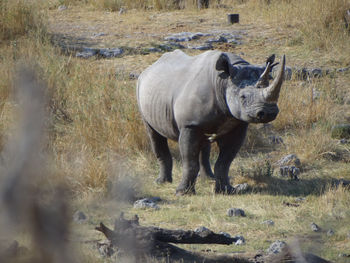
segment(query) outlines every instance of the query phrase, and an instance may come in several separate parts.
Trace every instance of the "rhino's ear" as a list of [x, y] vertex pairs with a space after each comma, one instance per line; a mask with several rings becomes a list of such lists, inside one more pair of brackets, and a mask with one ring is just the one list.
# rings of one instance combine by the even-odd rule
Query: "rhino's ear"
[[225, 54], [223, 53], [222, 52], [218, 59], [216, 63], [216, 70], [220, 71], [224, 71], [225, 73], [230, 74], [230, 66], [231, 66], [229, 57]]

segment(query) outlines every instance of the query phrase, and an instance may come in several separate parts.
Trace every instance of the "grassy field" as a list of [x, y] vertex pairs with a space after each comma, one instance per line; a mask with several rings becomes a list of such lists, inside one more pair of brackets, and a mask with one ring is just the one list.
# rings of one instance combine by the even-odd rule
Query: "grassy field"
[[[32, 165], [30, 174], [38, 174], [35, 182], [43, 197], [50, 199], [57, 186], [64, 187], [71, 212], [82, 210], [89, 218], [84, 224], [70, 223], [70, 235], [76, 256], [81, 262], [113, 262], [99, 256], [97, 249], [89, 241], [103, 238], [93, 229], [101, 221], [110, 226], [122, 210], [128, 216], [138, 214], [141, 224], [176, 229], [193, 229], [199, 226], [246, 237], [246, 244], [242, 246], [183, 245], [186, 249], [197, 251], [209, 249], [219, 252], [255, 253], [266, 250], [274, 240], [297, 241], [302, 250], [311, 252], [335, 262], [347, 262], [348, 258], [339, 258], [338, 254], [350, 252], [350, 191], [344, 187], [332, 188], [331, 181], [342, 178], [350, 180], [350, 143], [342, 144], [331, 136], [332, 125], [350, 122], [350, 73], [333, 73], [318, 79], [301, 80], [293, 79], [284, 83], [279, 100], [280, 115], [269, 126], [251, 125], [246, 142], [230, 169], [231, 184], [248, 183], [252, 190], [243, 195], [227, 196], [213, 194], [213, 182], [199, 178], [196, 196], [174, 196], [175, 189], [181, 177], [181, 163], [176, 142], [170, 144], [174, 159], [174, 183], [160, 186], [154, 183], [158, 168], [138, 113], [135, 96], [135, 81], [129, 78], [129, 72], [141, 72], [160, 57], [161, 53], [141, 54], [143, 49], [159, 45], [167, 34], [182, 32], [208, 32], [214, 30], [231, 30], [243, 32], [242, 45], [217, 44], [214, 48], [238, 54], [251, 63], [262, 64], [267, 56], [274, 53], [279, 57], [286, 53], [287, 66], [330, 69], [337, 69], [350, 66], [350, 30], [345, 28], [343, 14], [350, 6], [347, 0], [269, 1], [258, 0], [214, 1], [208, 10], [196, 10], [194, 1], [180, 1], [182, 9], [168, 1], [56, 0], [46, 1], [0, 0], [0, 123], [1, 179], [4, 185], [11, 174], [7, 161], [8, 145], [16, 139], [24, 116], [32, 117], [21, 113], [21, 103], [16, 100], [18, 69], [24, 65], [35, 70], [37, 78], [45, 85], [45, 132], [41, 148], [32, 152], [40, 161], [40, 167]], [[105, 48], [120, 47], [130, 51], [121, 58], [101, 59], [97, 58], [83, 59], [63, 53], [58, 44]], [[273, 164], [285, 155], [295, 153], [301, 160], [299, 181], [292, 181], [266, 172], [266, 163]], [[126, 194], [131, 199], [148, 196], [161, 196], [160, 210], [135, 210], [131, 202], [123, 201]], [[14, 235], [21, 245], [35, 247], [29, 236], [34, 232], [15, 224]], [[239, 219], [226, 216], [227, 209], [232, 207], [243, 208], [248, 216]], [[226, 13], [240, 13], [240, 24], [227, 25]], [[268, 141], [270, 135], [280, 136], [285, 143], [276, 145]], [[297, 207], [285, 206], [284, 202], [295, 203], [296, 197], [306, 197]], [[316, 233], [309, 228], [313, 221], [323, 229]], [[276, 224], [270, 227], [260, 223], [269, 218]], [[195, 55], [202, 51], [186, 49], [186, 54]], [[213, 164], [218, 153], [214, 150], [211, 157]], [[127, 10], [123, 15], [116, 12], [122, 7]], [[67, 10], [59, 11], [59, 5], [67, 5]], [[334, 236], [326, 236], [329, 229], [334, 231]], [[23, 263], [32, 260], [25, 257]], [[92, 34], [105, 33], [97, 37]], [[319, 94], [315, 99], [314, 90]]]

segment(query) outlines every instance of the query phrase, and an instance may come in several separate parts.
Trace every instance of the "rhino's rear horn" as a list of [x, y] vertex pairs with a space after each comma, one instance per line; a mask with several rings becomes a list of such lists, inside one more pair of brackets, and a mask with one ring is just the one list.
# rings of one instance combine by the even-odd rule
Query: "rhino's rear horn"
[[270, 85], [266, 88], [263, 91], [264, 99], [265, 97], [266, 101], [277, 102], [282, 84], [284, 80], [285, 62], [285, 55], [283, 55], [282, 59], [282, 63], [276, 78], [274, 80], [271, 85]]

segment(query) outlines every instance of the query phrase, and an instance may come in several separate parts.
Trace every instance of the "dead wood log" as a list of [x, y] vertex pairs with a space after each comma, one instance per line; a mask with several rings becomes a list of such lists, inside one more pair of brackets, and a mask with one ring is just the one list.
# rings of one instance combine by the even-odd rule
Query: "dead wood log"
[[181, 260], [185, 262], [249, 262], [247, 259], [236, 257], [230, 254], [217, 256], [191, 252], [168, 243], [197, 244], [224, 244], [228, 245], [237, 241], [237, 238], [228, 237], [222, 234], [217, 234], [209, 230], [200, 231], [171, 230], [154, 227], [144, 227], [139, 225], [138, 218], [137, 216], [131, 220], [124, 219], [123, 214], [116, 220], [114, 230], [111, 230], [102, 223], [97, 227], [95, 229], [103, 233], [113, 246], [117, 247], [125, 253], [139, 258], [150, 257], [171, 259], [171, 261]]

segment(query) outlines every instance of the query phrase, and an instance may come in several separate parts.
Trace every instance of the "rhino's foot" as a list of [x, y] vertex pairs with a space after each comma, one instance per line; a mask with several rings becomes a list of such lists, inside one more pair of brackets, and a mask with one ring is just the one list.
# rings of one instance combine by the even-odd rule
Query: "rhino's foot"
[[232, 195], [236, 193], [235, 188], [230, 185], [219, 185], [221, 186], [216, 185], [215, 190], [215, 194], [221, 194]]
[[194, 187], [178, 187], [176, 190], [176, 195], [178, 196], [189, 195], [193, 195], [195, 194], [195, 190]]
[[159, 176], [155, 181], [157, 184], [172, 183], [172, 178], [170, 177], [171, 178], [167, 177], [163, 177]]

